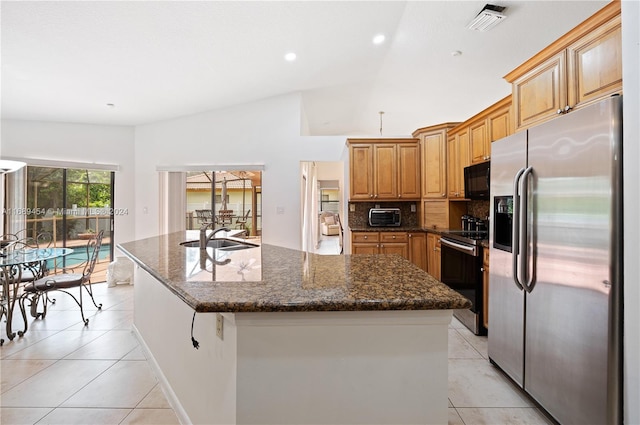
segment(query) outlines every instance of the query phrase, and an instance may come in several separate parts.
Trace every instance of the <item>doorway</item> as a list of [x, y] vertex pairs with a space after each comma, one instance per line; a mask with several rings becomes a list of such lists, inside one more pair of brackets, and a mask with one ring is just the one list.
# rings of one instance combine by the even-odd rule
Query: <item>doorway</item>
[[338, 255], [343, 253], [344, 211], [344, 162], [302, 161], [301, 166], [301, 196], [302, 250], [323, 255]]

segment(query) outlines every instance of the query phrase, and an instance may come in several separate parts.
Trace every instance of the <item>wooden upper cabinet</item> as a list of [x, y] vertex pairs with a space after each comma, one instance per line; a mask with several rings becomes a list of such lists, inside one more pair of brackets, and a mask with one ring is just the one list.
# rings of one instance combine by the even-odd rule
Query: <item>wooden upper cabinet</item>
[[490, 159], [490, 143], [508, 136], [512, 134], [511, 102], [511, 96], [503, 100], [495, 111], [491, 112], [488, 118], [487, 118], [489, 134], [489, 139], [490, 139], [488, 155]]
[[401, 199], [419, 199], [421, 196], [421, 164], [420, 147], [418, 143], [410, 144], [399, 144], [397, 148], [398, 154], [398, 169], [397, 173], [398, 183], [398, 197]]
[[486, 118], [473, 123], [470, 125], [469, 130], [470, 139], [469, 140], [471, 159], [472, 164], [483, 162], [489, 160], [490, 150], [490, 142], [488, 132], [488, 124]]
[[569, 81], [568, 98], [569, 104], [575, 108], [599, 99], [621, 91], [622, 85], [622, 60], [621, 27], [620, 17], [616, 17], [581, 39], [567, 49], [567, 58], [568, 62], [567, 69]]
[[464, 198], [464, 167], [470, 166], [469, 139], [469, 127], [464, 127], [458, 131], [449, 135], [447, 153], [448, 159], [447, 163], [448, 169], [448, 177], [447, 181], [448, 195], [448, 199]]
[[613, 1], [602, 9], [510, 73], [504, 77], [512, 86], [515, 129], [517, 131], [548, 120], [599, 100], [604, 97], [622, 92], [621, 18], [620, 14], [621, 2]]
[[412, 135], [420, 140], [422, 158], [421, 159], [422, 180], [421, 185], [423, 198], [438, 198], [442, 199], [447, 197], [447, 132], [460, 123], [454, 122], [427, 127], [421, 128], [413, 132]]
[[370, 144], [355, 144], [349, 146], [350, 156], [350, 200], [370, 200], [373, 196], [373, 146]]
[[383, 144], [377, 145], [373, 144], [374, 152], [374, 199], [395, 199], [398, 197], [397, 182], [397, 175], [398, 171], [396, 145], [394, 144]]
[[446, 197], [446, 171], [447, 167], [446, 156], [446, 133], [442, 132], [435, 134], [425, 136], [423, 146], [424, 171], [423, 184], [423, 196], [427, 198], [437, 198]]
[[563, 110], [567, 101], [566, 68], [566, 55], [563, 51], [548, 60], [536, 68], [512, 82], [513, 98], [515, 109], [516, 129], [524, 128], [547, 120], [556, 117], [559, 111]]
[[353, 201], [394, 200], [402, 199], [413, 200], [420, 200], [420, 147], [417, 139], [348, 139], [350, 160], [350, 190], [349, 199]]

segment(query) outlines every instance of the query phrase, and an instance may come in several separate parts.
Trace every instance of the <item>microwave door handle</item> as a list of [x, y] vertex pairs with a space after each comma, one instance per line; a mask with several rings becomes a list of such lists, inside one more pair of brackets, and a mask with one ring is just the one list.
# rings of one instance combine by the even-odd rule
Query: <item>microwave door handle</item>
[[518, 273], [518, 261], [520, 218], [520, 202], [519, 185], [520, 179], [525, 170], [523, 167], [515, 175], [513, 183], [513, 210], [512, 233], [512, 275], [514, 282], [519, 289], [523, 290], [524, 288], [519, 280]]
[[533, 289], [531, 285], [533, 281], [532, 271], [528, 270], [529, 261], [528, 242], [529, 244], [528, 221], [528, 206], [529, 190], [528, 179], [534, 169], [530, 166], [523, 173], [520, 180], [521, 191], [521, 197], [520, 216], [519, 220], [520, 228], [519, 237], [520, 247], [519, 251], [520, 255], [520, 264], [519, 269], [522, 275], [520, 281], [525, 290], [530, 293]]

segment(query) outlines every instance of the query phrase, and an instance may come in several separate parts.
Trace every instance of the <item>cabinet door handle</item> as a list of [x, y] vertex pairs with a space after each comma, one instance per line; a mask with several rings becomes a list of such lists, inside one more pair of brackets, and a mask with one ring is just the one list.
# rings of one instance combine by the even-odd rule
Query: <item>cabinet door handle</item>
[[563, 112], [563, 110], [561, 109], [559, 109], [555, 112], [558, 114], [562, 114]]
[[367, 238], [368, 240], [368, 236], [364, 236], [365, 241]]
[[441, 196], [444, 197], [447, 195], [444, 193], [443, 192]]
[[372, 198], [375, 196], [372, 194], [370, 194], [369, 197]]
[[480, 271], [484, 272], [485, 271], [484, 267], [481, 267]]
[[572, 108], [568, 105], [566, 105], [564, 109], [564, 111], [565, 113], [570, 111]]

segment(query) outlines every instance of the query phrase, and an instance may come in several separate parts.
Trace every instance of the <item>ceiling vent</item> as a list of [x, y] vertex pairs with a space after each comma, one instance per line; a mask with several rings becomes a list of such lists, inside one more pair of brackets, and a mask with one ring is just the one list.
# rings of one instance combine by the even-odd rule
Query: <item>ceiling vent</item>
[[488, 4], [486, 4], [482, 10], [478, 14], [466, 27], [473, 30], [483, 31], [487, 31], [508, 17], [501, 13], [505, 8], [505, 7]]

